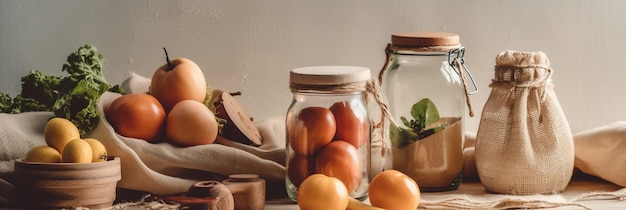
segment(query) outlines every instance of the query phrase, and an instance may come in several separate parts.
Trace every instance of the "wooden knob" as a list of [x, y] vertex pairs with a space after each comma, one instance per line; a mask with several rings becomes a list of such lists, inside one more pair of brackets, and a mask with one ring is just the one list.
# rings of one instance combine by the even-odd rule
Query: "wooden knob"
[[223, 181], [223, 183], [231, 192], [233, 196], [234, 200], [234, 205], [236, 210], [263, 210], [265, 206], [265, 194], [266, 192], [265, 181], [255, 174], [233, 174], [235, 175], [230, 175], [228, 179]]
[[234, 199], [232, 194], [228, 188], [223, 184], [217, 181], [204, 181], [193, 184], [188, 190], [187, 193], [188, 196], [204, 198], [202, 197], [218, 197], [217, 210], [234, 210]]

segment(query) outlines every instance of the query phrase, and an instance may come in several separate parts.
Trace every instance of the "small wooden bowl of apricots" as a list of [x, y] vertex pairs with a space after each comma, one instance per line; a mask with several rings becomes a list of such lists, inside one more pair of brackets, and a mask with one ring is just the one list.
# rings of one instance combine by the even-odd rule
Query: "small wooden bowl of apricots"
[[110, 207], [115, 199], [117, 183], [121, 178], [121, 169], [119, 157], [108, 157], [105, 146], [98, 140], [91, 138], [81, 138], [77, 127], [67, 119], [55, 117], [48, 121], [44, 129], [44, 136], [46, 145], [38, 146], [31, 148], [25, 158], [15, 160], [14, 176], [17, 189], [17, 203], [20, 208], [31, 209], [64, 208], [83, 207], [96, 209]]

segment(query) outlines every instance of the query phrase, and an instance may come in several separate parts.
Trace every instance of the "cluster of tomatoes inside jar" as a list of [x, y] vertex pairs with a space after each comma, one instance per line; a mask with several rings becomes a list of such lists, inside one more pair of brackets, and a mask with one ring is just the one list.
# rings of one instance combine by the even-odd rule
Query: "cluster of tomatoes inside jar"
[[358, 187], [361, 180], [363, 163], [359, 152], [359, 148], [366, 146], [369, 138], [369, 125], [366, 119], [366, 113], [360, 113], [352, 108], [347, 100], [335, 103], [329, 107], [313, 106], [306, 107], [297, 112], [295, 117], [291, 118], [287, 121], [287, 133], [289, 145], [292, 151], [289, 157], [287, 170], [290, 182], [297, 187], [301, 184], [304, 179], [313, 174], [322, 174], [337, 178], [343, 182], [350, 193]]

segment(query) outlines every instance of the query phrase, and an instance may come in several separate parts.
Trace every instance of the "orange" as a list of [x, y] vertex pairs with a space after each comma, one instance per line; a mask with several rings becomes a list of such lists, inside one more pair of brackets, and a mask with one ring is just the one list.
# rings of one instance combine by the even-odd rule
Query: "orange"
[[316, 210], [320, 209], [329, 210], [344, 210], [348, 207], [349, 197], [348, 191], [345, 186], [339, 179], [321, 174], [313, 174], [305, 179], [299, 186], [297, 194], [297, 200], [299, 208], [303, 210]]
[[414, 210], [419, 206], [420, 198], [420, 192], [418, 184], [411, 178], [399, 171], [395, 170], [386, 170], [376, 175], [369, 185], [369, 195], [370, 201], [373, 206], [390, 210]]

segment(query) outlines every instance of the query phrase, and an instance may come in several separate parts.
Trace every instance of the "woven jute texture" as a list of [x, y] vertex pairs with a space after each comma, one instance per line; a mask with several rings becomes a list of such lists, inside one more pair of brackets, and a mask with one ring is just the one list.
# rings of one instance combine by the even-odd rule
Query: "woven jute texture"
[[495, 76], [491, 84], [491, 93], [483, 109], [476, 141], [476, 163], [477, 171], [481, 181], [489, 191], [496, 193], [519, 195], [540, 194], [551, 194], [563, 191], [570, 180], [573, 172], [574, 156], [574, 147], [572, 134], [565, 116], [558, 101], [551, 82], [552, 70], [547, 56], [541, 52], [528, 52], [506, 51], [496, 56]]

